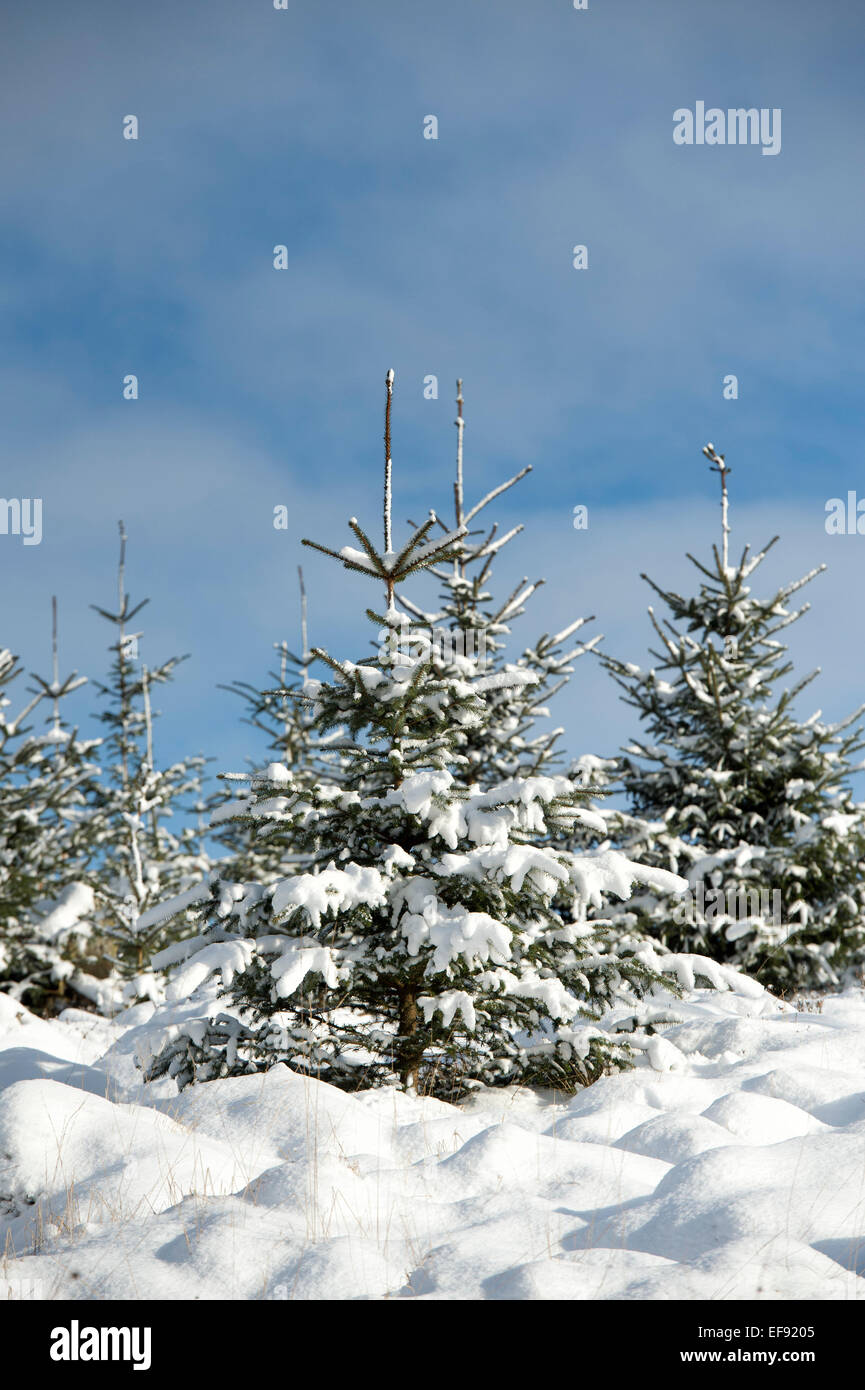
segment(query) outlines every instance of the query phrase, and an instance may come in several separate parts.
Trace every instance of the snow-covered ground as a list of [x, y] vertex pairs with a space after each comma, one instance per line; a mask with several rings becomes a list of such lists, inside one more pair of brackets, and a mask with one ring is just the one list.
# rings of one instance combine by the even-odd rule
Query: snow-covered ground
[[298, 1298], [865, 1299], [865, 993], [850, 991], [825, 999], [817, 1012], [785, 1011], [770, 1001], [698, 992], [685, 1007], [687, 1017], [631, 1072], [604, 1079], [567, 1102], [523, 1091], [485, 1091], [461, 1109], [381, 1091], [349, 1096], [280, 1067], [264, 1075], [208, 1083], [177, 1095], [169, 1081], [143, 1088], [131, 1060], [143, 1014], [132, 1010], [121, 1025], [70, 1010], [60, 1021], [43, 1022], [0, 994], [0, 1252], [0, 1295], [91, 1299]]

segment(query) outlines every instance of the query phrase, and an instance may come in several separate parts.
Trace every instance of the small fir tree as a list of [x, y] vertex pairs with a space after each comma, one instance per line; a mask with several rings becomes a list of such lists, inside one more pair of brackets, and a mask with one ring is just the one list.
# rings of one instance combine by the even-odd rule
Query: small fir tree
[[[487, 696], [488, 717], [483, 726], [458, 731], [458, 747], [466, 757], [462, 779], [486, 788], [510, 777], [535, 775], [558, 768], [563, 759], [557, 746], [564, 729], [542, 727], [550, 716], [549, 703], [571, 678], [574, 660], [596, 648], [602, 636], [570, 645], [570, 639], [594, 618], [579, 618], [555, 635], [544, 633], [514, 661], [507, 659], [506, 650], [512, 623], [522, 616], [528, 603], [545, 582], [541, 579], [530, 583], [526, 576], [502, 602], [494, 599], [489, 587], [493, 563], [502, 550], [524, 529], [521, 523], [500, 536], [497, 523], [480, 532], [469, 529], [486, 508], [533, 471], [530, 464], [467, 509], [464, 496], [464, 401], [461, 379], [457, 381], [456, 474], [454, 485], [454, 528], [466, 527], [466, 534], [455, 543], [455, 557], [449, 567], [431, 566], [430, 571], [443, 588], [439, 610], [428, 612], [400, 593], [398, 600], [415, 625], [411, 628], [407, 616], [404, 631], [393, 629], [393, 642], [407, 647], [409, 630], [437, 671], [517, 675], [513, 682], [505, 681]], [[586, 769], [580, 766], [574, 773], [582, 783]]]
[[98, 717], [107, 731], [103, 742], [105, 785], [96, 828], [100, 857], [95, 886], [97, 927], [113, 958], [118, 988], [117, 999], [131, 1001], [140, 996], [159, 997], [160, 985], [148, 969], [151, 955], [177, 938], [187, 928], [182, 914], [167, 922], [153, 910], [169, 895], [177, 894], [199, 881], [210, 865], [195, 827], [188, 823], [175, 829], [165, 824], [176, 812], [185, 813], [200, 799], [203, 757], [188, 757], [161, 771], [154, 765], [152, 688], [169, 681], [182, 658], [173, 658], [150, 669], [136, 658], [141, 633], [129, 631], [132, 621], [149, 600], [133, 606], [125, 589], [126, 533], [121, 521], [117, 611], [92, 606], [114, 628], [116, 640], [110, 647], [112, 660], [107, 681], [96, 685], [104, 704]]
[[[579, 855], [555, 847], [554, 836], [589, 814], [574, 783], [564, 776], [516, 776], [488, 789], [466, 782], [466, 733], [480, 736], [490, 723], [490, 696], [537, 680], [535, 672], [440, 671], [427, 659], [386, 643], [372, 656], [353, 663], [318, 652], [332, 679], [304, 684], [316, 732], [345, 728], [343, 780], [311, 786], [280, 762], [253, 779], [252, 815], [287, 826], [309, 866], [270, 885], [246, 885], [239, 895], [215, 890], [202, 937], [163, 954], [163, 963], [179, 963], [168, 996], [178, 1001], [218, 973], [229, 1008], [169, 1023], [146, 1070], [149, 1078], [170, 1074], [180, 1085], [283, 1063], [347, 1089], [386, 1083], [454, 1100], [475, 1085], [532, 1082], [570, 1088], [627, 1059], [627, 1036], [600, 1025], [611, 1017], [626, 1030], [669, 1015], [665, 983], [693, 982], [695, 970], [724, 988], [733, 977], [712, 962], [658, 955], [645, 940], [613, 946], [602, 923], [588, 924], [585, 911], [611, 893], [625, 898], [636, 880], [672, 893], [682, 882], [662, 870], [645, 868], [614, 852]], [[459, 558], [467, 525], [439, 534], [434, 514], [397, 549], [392, 542], [390, 419], [393, 375], [387, 374], [384, 545], [380, 550], [354, 518], [349, 523], [357, 544], [338, 549], [305, 541], [386, 590], [384, 612], [366, 611], [379, 630], [399, 624], [396, 588], [418, 573]], [[409, 649], [423, 651], [423, 623], [409, 633]]]
[[[328, 749], [340, 732], [321, 739], [314, 731], [309, 706], [298, 697], [318, 657], [309, 649], [307, 598], [302, 568], [298, 566], [301, 615], [300, 633], [301, 639], [300, 655], [295, 655], [284, 640], [273, 645], [279, 655], [279, 672], [271, 672], [269, 684], [264, 690], [249, 682], [237, 681], [223, 688], [240, 697], [246, 707], [244, 722], [265, 736], [267, 755], [252, 771], [259, 772], [272, 760], [293, 770], [299, 784], [305, 781], [312, 785], [323, 776], [328, 780], [339, 778], [339, 757]], [[263, 821], [252, 813], [252, 792], [239, 795], [237, 781], [228, 781], [229, 795], [219, 794], [211, 801], [211, 824], [215, 841], [226, 853], [215, 868], [223, 884], [270, 881], [285, 875], [298, 860], [297, 851], [280, 823]]]
[[[15, 718], [8, 718], [9, 699], [0, 693], [0, 987], [37, 1012], [48, 1012], [78, 996], [69, 981], [86, 965], [88, 926], [81, 918], [92, 905], [92, 894], [82, 882], [95, 854], [90, 822], [99, 798], [98, 767], [94, 757], [98, 741], [82, 741], [61, 715], [62, 702], [87, 682], [75, 672], [61, 680], [59, 674], [56, 597], [52, 601], [52, 679], [33, 674], [32, 698]], [[0, 652], [0, 691], [8, 687], [21, 670], [9, 651]], [[48, 707], [42, 731], [25, 721], [37, 717]]]
[[789, 601], [825, 567], [821, 566], [762, 600], [752, 595], [751, 579], [777, 538], [754, 556], [747, 545], [736, 563], [729, 562], [728, 466], [711, 444], [703, 450], [721, 481], [722, 542], [708, 565], [688, 556], [700, 575], [699, 591], [690, 597], [662, 588], [643, 575], [668, 609], [669, 618], [648, 610], [658, 644], [651, 652], [657, 664], [647, 671], [607, 656], [604, 663], [647, 729], [647, 736], [626, 748], [619, 767], [631, 810], [616, 817], [616, 834], [623, 849], [687, 877], [693, 893], [679, 900], [647, 890], [635, 905], [637, 924], [674, 950], [698, 949], [743, 967], [766, 983], [782, 989], [837, 984], [848, 967], [861, 960], [865, 936], [865, 820], [846, 783], [864, 741], [855, 725], [865, 706], [837, 724], [822, 722], [819, 712], [804, 721], [795, 716], [794, 703], [818, 673], [813, 672], [778, 692], [776, 687], [793, 669], [779, 636], [811, 606], [793, 607]]

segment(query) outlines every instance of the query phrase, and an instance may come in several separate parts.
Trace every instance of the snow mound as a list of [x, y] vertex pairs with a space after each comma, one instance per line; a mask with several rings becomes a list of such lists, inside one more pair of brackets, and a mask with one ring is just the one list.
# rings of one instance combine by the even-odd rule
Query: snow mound
[[574, 1097], [507, 1088], [479, 1091], [461, 1108], [384, 1089], [352, 1096], [278, 1066], [266, 1073], [211, 1082], [177, 1094], [133, 1081], [128, 1063], [146, 1019], [134, 1010], [108, 1025], [75, 1013], [44, 1023], [0, 995], [0, 1239], [8, 1253], [3, 1278], [36, 1282], [49, 1299], [569, 1299], [865, 1299], [865, 994], [859, 990], [825, 998], [819, 1014], [767, 1007], [766, 1001], [697, 991], [686, 999], [685, 1022], [665, 1029], [659, 1045], [638, 1055], [634, 1070], [605, 1078]]
[[228, 1147], [204, 1138], [146, 1107], [117, 1104], [71, 1085], [52, 1080], [21, 1080], [0, 1093], [0, 1185], [12, 1247], [17, 1250], [24, 1241], [44, 1241], [48, 1232], [70, 1233], [84, 1223], [128, 1222], [171, 1207], [189, 1193], [232, 1192], [244, 1183], [243, 1162]]

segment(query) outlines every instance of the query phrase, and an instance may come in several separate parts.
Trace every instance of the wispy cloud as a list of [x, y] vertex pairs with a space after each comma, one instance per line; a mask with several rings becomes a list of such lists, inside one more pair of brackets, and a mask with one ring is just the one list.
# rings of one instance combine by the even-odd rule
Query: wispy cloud
[[[336, 2], [281, 12], [218, 1], [119, 8], [86, 1], [50, 16], [22, 6], [4, 20], [0, 117], [14, 137], [4, 141], [0, 361], [4, 382], [2, 493], [44, 497], [44, 543], [27, 551], [0, 543], [4, 642], [37, 665], [50, 593], [61, 593], [65, 643], [76, 665], [97, 670], [104, 636], [86, 606], [110, 589], [118, 516], [130, 527], [130, 584], [154, 599], [146, 617], [154, 648], [195, 654], [166, 700], [165, 737], [178, 752], [186, 740], [235, 762], [245, 739], [215, 681], [256, 674], [292, 620], [300, 536], [341, 537], [348, 514], [375, 515], [379, 488], [382, 375], [397, 368], [395, 450], [401, 515], [447, 505], [453, 447], [453, 378], [466, 378], [468, 461], [478, 491], [526, 462], [535, 474], [501, 514], [531, 523], [503, 566], [549, 574], [531, 626], [554, 626], [572, 611], [595, 611], [612, 649], [639, 654], [646, 634], [639, 570], [681, 572], [679, 554], [711, 533], [714, 503], [698, 450], [711, 437], [731, 461], [738, 518], [784, 536], [782, 578], [826, 558], [832, 569], [813, 589], [822, 616], [801, 639], [803, 660], [823, 660], [826, 709], [839, 713], [857, 699], [864, 663], [845, 635], [850, 593], [858, 591], [858, 538], [827, 539], [821, 525], [824, 499], [856, 486], [861, 472], [862, 193], [857, 173], [863, 98], [856, 68], [863, 20], [855, 6], [815, 7], [731, 0], [721, 15], [676, 0], [574, 9], [497, 0], [389, 8]], [[770, 161], [747, 149], [676, 148], [671, 113], [694, 100], [784, 108], [783, 154]], [[628, 730], [599, 670], [585, 661], [561, 709], [572, 749], [615, 747]], [[313, 620], [337, 650], [367, 642], [355, 619], [370, 597], [309, 556]], [[591, 505], [590, 532], [569, 529], [575, 502]], [[121, 118], [132, 111], [142, 122], [139, 142], [121, 140]], [[275, 533], [269, 519], [277, 502], [290, 506], [291, 530]], [[440, 140], [423, 141], [420, 122], [430, 111], [440, 116]], [[126, 372], [140, 376], [139, 401], [120, 399]], [[739, 401], [722, 400], [721, 378], [739, 375]], [[589, 271], [571, 268], [571, 247], [589, 246]], [[272, 269], [274, 244], [289, 247], [289, 269]], [[437, 374], [440, 399], [423, 400], [422, 379]]]

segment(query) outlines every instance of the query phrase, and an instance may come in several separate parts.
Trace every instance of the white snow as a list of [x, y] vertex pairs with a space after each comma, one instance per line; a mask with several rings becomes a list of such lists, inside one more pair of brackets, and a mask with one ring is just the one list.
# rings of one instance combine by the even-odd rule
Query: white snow
[[75, 882], [63, 889], [49, 911], [40, 922], [40, 930], [46, 938], [51, 939], [68, 931], [94, 911], [94, 897], [92, 889], [84, 883]]
[[340, 549], [339, 553], [340, 557], [344, 560], [357, 567], [366, 570], [372, 574], [377, 573], [376, 567], [365, 553], [349, 546], [345, 546]]
[[279, 882], [273, 894], [274, 911], [278, 919], [288, 915], [298, 908], [303, 908], [314, 926], [319, 928], [322, 915], [342, 913], [358, 905], [381, 906], [387, 899], [388, 879], [375, 868], [358, 865], [352, 862], [343, 870], [329, 868], [318, 874], [299, 874]]
[[[45, 1022], [0, 994], [0, 1241], [7, 1253], [0, 1280], [41, 1280], [47, 1298], [194, 1299], [606, 1299], [865, 1299], [865, 992], [851, 990], [823, 998], [819, 1012], [800, 1012], [728, 992], [693, 991], [682, 1005], [686, 1021], [650, 1038], [633, 1071], [604, 1078], [572, 1098], [517, 1089], [481, 1090], [460, 1108], [383, 1089], [350, 1095], [277, 1066], [270, 1073], [208, 1082], [177, 1094], [168, 1080], [145, 1088], [128, 1063], [150, 1010], [140, 1007], [111, 1022], [70, 1010], [59, 1020]], [[436, 1003], [451, 1017], [472, 1003], [456, 990]]]

